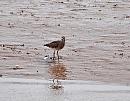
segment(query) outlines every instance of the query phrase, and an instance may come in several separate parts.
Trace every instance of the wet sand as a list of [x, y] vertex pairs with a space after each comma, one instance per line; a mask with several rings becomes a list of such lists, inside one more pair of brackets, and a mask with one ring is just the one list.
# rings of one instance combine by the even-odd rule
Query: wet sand
[[[64, 81], [62, 80], [60, 81], [60, 85], [56, 85], [52, 88], [54, 85], [52, 82], [52, 81], [41, 80], [31, 79], [27, 79], [9, 78], [0, 78], [0, 100], [3, 101], [87, 101], [110, 101], [129, 101], [130, 99], [130, 95], [129, 97], [130, 91], [130, 86], [124, 86], [112, 84], [110, 85], [104, 83], [91, 81], [87, 81], [69, 80]], [[57, 86], [59, 87], [56, 88], [56, 86]], [[125, 100], [124, 99], [125, 97]]]
[[[91, 1], [83, 0], [70, 0], [66, 1], [54, 0], [0, 0], [0, 73], [3, 77], [22, 78], [48, 79], [52, 79], [73, 80], [85, 80], [99, 81], [111, 83], [121, 83], [129, 85], [130, 81], [130, 24], [130, 14], [129, 16], [130, 8], [130, 2], [126, 0], [117, 0], [95, 0]], [[66, 37], [66, 45], [63, 50], [59, 53], [62, 58], [61, 58], [59, 63], [47, 63], [44, 59], [45, 56], [48, 55], [52, 56], [53, 50], [50, 49], [43, 46], [43, 44], [56, 40], [60, 39], [62, 35]]]
[[[98, 101], [124, 101], [122, 100], [129, 101], [130, 99], [130, 53], [130, 1], [128, 0], [0, 0], [0, 90], [0, 100], [3, 101], [52, 101]], [[60, 61], [50, 62], [43, 59], [47, 55], [52, 56], [53, 50], [43, 46], [45, 44], [54, 40], [57, 40], [61, 38], [61, 36], [66, 36], [66, 44], [64, 48], [60, 52]], [[60, 85], [56, 85], [49, 79], [57, 79], [60, 81]]]

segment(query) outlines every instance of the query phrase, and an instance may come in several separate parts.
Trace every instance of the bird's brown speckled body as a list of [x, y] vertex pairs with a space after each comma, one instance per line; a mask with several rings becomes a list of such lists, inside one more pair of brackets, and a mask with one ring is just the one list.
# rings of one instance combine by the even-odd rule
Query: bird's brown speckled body
[[48, 47], [54, 49], [53, 58], [54, 60], [55, 56], [55, 52], [57, 49], [57, 55], [59, 60], [59, 58], [58, 51], [62, 49], [63, 47], [64, 49], [65, 43], [65, 38], [66, 37], [62, 36], [62, 39], [57, 41], [54, 41], [50, 43], [43, 45]]

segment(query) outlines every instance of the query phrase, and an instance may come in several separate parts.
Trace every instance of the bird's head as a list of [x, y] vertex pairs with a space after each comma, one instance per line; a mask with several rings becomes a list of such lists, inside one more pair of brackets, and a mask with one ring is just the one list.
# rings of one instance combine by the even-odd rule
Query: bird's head
[[64, 42], [65, 40], [65, 36], [63, 36], [61, 37]]

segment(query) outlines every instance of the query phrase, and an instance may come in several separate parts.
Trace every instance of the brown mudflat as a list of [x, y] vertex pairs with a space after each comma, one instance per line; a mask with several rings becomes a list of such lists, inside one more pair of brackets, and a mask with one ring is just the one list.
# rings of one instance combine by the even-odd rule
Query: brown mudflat
[[[1, 73], [3, 78], [5, 76], [9, 77], [32, 78], [49, 79], [54, 77], [54, 75], [61, 77], [65, 79], [90, 80], [102, 81], [109, 82], [116, 82], [128, 84], [130, 83], [130, 26], [129, 22], [130, 18], [129, 16], [130, 8], [130, 4], [129, 0], [67, 0], [60, 0], [64, 3], [59, 2], [56, 0], [0, 0], [0, 75]], [[51, 53], [52, 51], [51, 49], [43, 47], [43, 43], [51, 42], [62, 36], [66, 36], [66, 43], [65, 47], [59, 52], [64, 59], [60, 59], [62, 70], [55, 69], [55, 64], [52, 63], [50, 64], [43, 61], [44, 56]], [[15, 68], [16, 64], [17, 65], [24, 69], [20, 69], [14, 70], [9, 68]], [[57, 71], [63, 71], [60, 73], [54, 73]]]

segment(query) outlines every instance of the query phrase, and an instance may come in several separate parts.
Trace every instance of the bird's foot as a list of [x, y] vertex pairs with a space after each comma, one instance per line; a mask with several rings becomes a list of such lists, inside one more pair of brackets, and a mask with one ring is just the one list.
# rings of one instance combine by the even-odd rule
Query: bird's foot
[[53, 57], [51, 58], [54, 60], [57, 58]]

